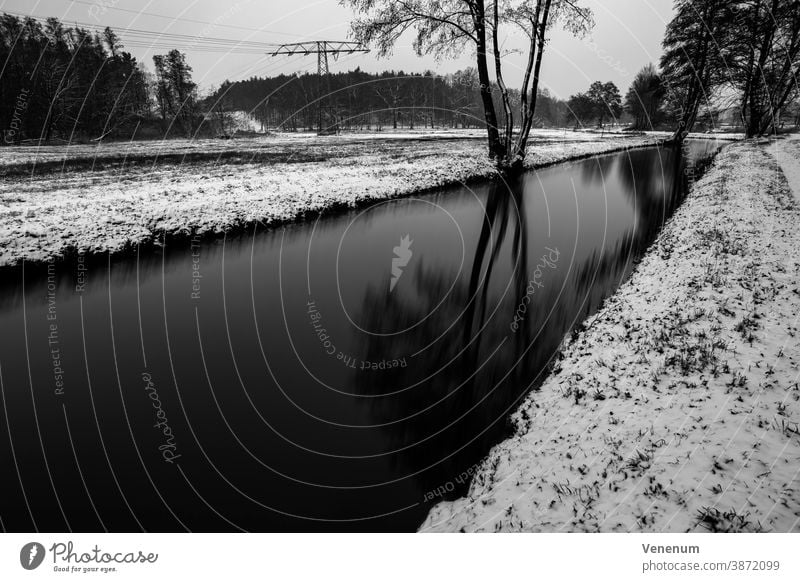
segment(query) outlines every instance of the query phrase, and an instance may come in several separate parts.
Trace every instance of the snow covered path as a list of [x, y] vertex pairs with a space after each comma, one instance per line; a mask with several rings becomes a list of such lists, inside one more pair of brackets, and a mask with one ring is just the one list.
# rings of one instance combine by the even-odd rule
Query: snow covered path
[[[0, 171], [8, 174], [0, 184], [0, 266], [59, 257], [71, 250], [86, 252], [116, 251], [169, 234], [216, 233], [253, 222], [277, 223], [338, 206], [353, 206], [366, 201], [406, 195], [491, 174], [494, 170], [485, 153], [485, 141], [472, 133], [460, 138], [449, 133], [443, 136], [346, 136], [331, 138], [289, 136], [237, 142], [196, 143], [185, 141], [40, 148], [0, 148]], [[662, 137], [610, 135], [557, 131], [539, 131], [534, 135], [527, 164], [538, 166], [583, 156], [658, 143]], [[80, 168], [76, 171], [61, 171], [62, 166]], [[198, 163], [197, 155], [213, 156]], [[153, 161], [167, 157], [168, 164]], [[146, 161], [131, 165], [136, 158]], [[39, 174], [44, 166], [51, 171]]]
[[[800, 531], [800, 248], [800, 207], [768, 150], [751, 143], [728, 145], [657, 239], [632, 276], [572, 341], [567, 341], [551, 376], [514, 414], [515, 435], [493, 448], [476, 474], [467, 497], [435, 506], [422, 526], [422, 531]], [[800, 156], [794, 156], [792, 167], [798, 168]]]
[[798, 201], [800, 203], [800, 135], [792, 135], [785, 139], [774, 143], [769, 151], [779, 164], [788, 181], [789, 185]]

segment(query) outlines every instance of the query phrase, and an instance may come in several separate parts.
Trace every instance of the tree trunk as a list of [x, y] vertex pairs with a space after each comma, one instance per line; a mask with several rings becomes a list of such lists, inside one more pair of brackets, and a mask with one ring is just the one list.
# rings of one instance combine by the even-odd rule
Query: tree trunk
[[525, 132], [533, 115], [538, 89], [536, 82], [528, 98], [528, 90], [531, 76], [536, 59], [537, 49], [537, 28], [539, 21], [540, 12], [542, 7], [542, 0], [537, 0], [536, 11], [532, 22], [529, 51], [524, 77], [520, 92], [521, 126], [517, 144], [515, 146], [515, 156], [524, 158], [525, 152], [525, 145], [522, 140], [528, 141]]
[[[765, 109], [765, 104], [763, 98], [763, 94], [768, 92], [769, 88], [765, 86], [760, 91], [756, 84], [750, 91], [750, 118], [747, 129], [746, 137], [755, 137], [764, 132], [769, 123], [769, 114]], [[778, 0], [773, 0], [771, 10], [765, 19], [768, 23], [768, 28], [764, 33], [760, 49], [759, 59], [754, 72], [759, 78], [764, 79], [764, 68], [771, 53], [772, 44], [776, 30], [777, 24], [772, 16], [776, 12]]]
[[[530, 103], [527, 116], [524, 120], [517, 143], [515, 164], [521, 167], [524, 162], [526, 153], [527, 143], [535, 115], [541, 67], [545, 43], [545, 37], [551, 4], [551, 0], [545, 0], [544, 11], [540, 22], [534, 22], [533, 31], [538, 25], [538, 42], [536, 60], [533, 76], [533, 80], [530, 91]], [[540, 5], [537, 7], [536, 17], [538, 18]]]
[[701, 100], [709, 77], [708, 68], [709, 47], [712, 39], [712, 31], [718, 18], [719, 2], [708, 0], [702, 20], [706, 23], [704, 30], [701, 48], [701, 55], [700, 62], [692, 79], [692, 83], [689, 90], [685, 108], [679, 125], [672, 137], [673, 141], [683, 142], [695, 124]]
[[503, 159], [503, 148], [500, 140], [497, 122], [497, 118], [492, 97], [491, 82], [489, 76], [486, 52], [487, 48], [486, 35], [485, 8], [483, 0], [478, 0], [476, 4], [474, 21], [476, 34], [477, 66], [480, 84], [480, 93], [484, 110], [490, 156], [495, 159]]
[[501, 93], [501, 98], [504, 110], [505, 128], [502, 145], [503, 149], [503, 156], [502, 163], [505, 167], [511, 165], [514, 154], [512, 147], [513, 119], [513, 114], [511, 106], [507, 87], [503, 77], [498, 35], [499, 21], [499, 0], [494, 0], [494, 12], [492, 36], [496, 79]]

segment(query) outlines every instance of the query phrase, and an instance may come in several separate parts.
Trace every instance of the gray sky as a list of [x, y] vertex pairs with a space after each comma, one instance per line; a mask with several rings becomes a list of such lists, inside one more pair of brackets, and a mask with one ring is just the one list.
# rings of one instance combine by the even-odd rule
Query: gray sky
[[[315, 39], [346, 40], [352, 11], [333, 0], [175, 0], [168, 3], [154, 0], [0, 0], [0, 10], [37, 16], [57, 16], [67, 24], [110, 26], [119, 32], [125, 47], [152, 70], [152, 55], [167, 52], [166, 48], [152, 47], [154, 36], [125, 32], [126, 29], [262, 43], [296, 42]], [[588, 87], [593, 80], [614, 81], [624, 93], [638, 69], [650, 62], [657, 62], [664, 28], [672, 13], [672, 0], [581, 0], [595, 11], [596, 26], [590, 36], [581, 40], [559, 30], [553, 32], [543, 66], [542, 84], [563, 99]], [[271, 58], [252, 50], [252, 55], [200, 50], [187, 38], [179, 47], [186, 52], [197, 82], [205, 90], [227, 79], [237, 80], [249, 77], [317, 70], [315, 57]], [[403, 39], [390, 59], [377, 59], [374, 54], [343, 56], [331, 65], [332, 71], [343, 71], [359, 66], [365, 71], [399, 70], [418, 72], [430, 69], [443, 75], [472, 65], [471, 54], [438, 63], [431, 57], [417, 57], [410, 46], [410, 39]], [[509, 54], [504, 59], [509, 85], [517, 85], [521, 79], [520, 68], [526, 59], [520, 54]], [[520, 46], [521, 39], [512, 36], [505, 40], [507, 49]]]

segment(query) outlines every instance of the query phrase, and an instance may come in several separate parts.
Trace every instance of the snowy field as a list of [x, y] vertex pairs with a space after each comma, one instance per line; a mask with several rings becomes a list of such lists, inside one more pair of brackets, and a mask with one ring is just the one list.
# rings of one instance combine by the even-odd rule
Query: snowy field
[[[180, 139], [39, 146], [0, 147], [0, 172], [38, 173], [56, 164], [55, 171], [62, 171], [61, 163], [68, 169], [70, 164], [78, 161], [101, 167], [109, 163], [131, 163], [144, 159], [155, 162], [166, 159], [182, 162], [201, 157], [205, 161], [223, 161], [232, 154], [238, 159], [273, 157], [299, 160], [326, 155], [330, 157], [349, 156], [363, 146], [374, 147], [377, 142], [390, 149], [396, 141], [407, 147], [409, 141], [452, 141], [471, 140], [486, 142], [485, 130], [451, 130], [445, 129], [387, 130], [359, 133], [343, 133], [338, 136], [320, 136], [311, 132], [288, 133], [274, 133], [258, 137], [226, 139]], [[539, 129], [534, 131], [534, 142], [593, 142], [602, 140], [601, 132]], [[605, 133], [616, 138], [625, 136], [622, 132]], [[660, 132], [657, 137], [669, 137], [668, 132]]]
[[[0, 171], [6, 175], [0, 188], [0, 266], [52, 259], [69, 251], [98, 252], [123, 250], [133, 244], [152, 241], [165, 234], [214, 233], [258, 221], [264, 224], [277, 223], [338, 206], [354, 206], [366, 201], [406, 195], [491, 174], [494, 168], [486, 156], [485, 133], [477, 131], [414, 132], [390, 134], [353, 134], [331, 137], [290, 134], [242, 140], [143, 142], [39, 148], [0, 148]], [[542, 130], [534, 134], [526, 164], [534, 167], [583, 156], [658, 143], [662, 137], [607, 135], [567, 131]]]
[[[515, 435], [493, 449], [476, 474], [467, 497], [434, 507], [421, 530], [434, 531], [769, 531], [800, 531], [800, 256], [800, 190], [800, 150], [800, 141], [782, 141], [769, 148], [746, 142], [726, 147], [658, 238], [633, 275], [575, 337], [565, 343], [553, 373], [540, 390], [530, 395], [513, 417]], [[775, 154], [793, 184], [781, 172]]]
[[[205, 138], [199, 139], [181, 139], [40, 146], [24, 146], [0, 148], [0, 169], [7, 171], [32, 170], [38, 173], [50, 164], [65, 164], [68, 169], [73, 162], [86, 162], [102, 167], [110, 162], [131, 164], [145, 158], [153, 162], [174, 160], [179, 163], [199, 158], [205, 161], [223, 161], [231, 154], [244, 161], [250, 158], [268, 158], [269, 154], [292, 161], [323, 154], [330, 156], [347, 156], [363, 145], [384, 142], [391, 146], [392, 142], [410, 140], [444, 140], [485, 139], [485, 133], [475, 130], [439, 131], [422, 131], [384, 132], [343, 134], [339, 136], [318, 136], [314, 133], [276, 133], [255, 137], [224, 139]], [[573, 139], [589, 139], [578, 131]], [[541, 139], [552, 139], [548, 132]], [[559, 139], [570, 139], [571, 133]]]

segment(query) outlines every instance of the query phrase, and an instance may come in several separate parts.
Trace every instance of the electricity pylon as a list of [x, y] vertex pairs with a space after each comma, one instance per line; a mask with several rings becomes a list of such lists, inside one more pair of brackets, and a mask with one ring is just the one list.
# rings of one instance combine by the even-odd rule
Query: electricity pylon
[[329, 135], [337, 133], [338, 127], [332, 108], [328, 103], [330, 92], [330, 81], [328, 55], [332, 55], [336, 60], [340, 54], [366, 53], [370, 50], [358, 43], [343, 41], [310, 41], [307, 42], [284, 44], [277, 47], [275, 51], [270, 54], [274, 57], [284, 55], [290, 56], [301, 54], [307, 56], [316, 53], [318, 62], [318, 91], [319, 95], [317, 103], [318, 123], [318, 134], [323, 135]]

